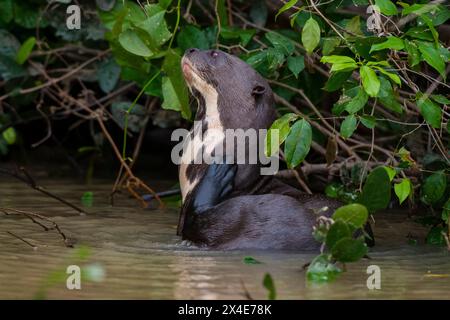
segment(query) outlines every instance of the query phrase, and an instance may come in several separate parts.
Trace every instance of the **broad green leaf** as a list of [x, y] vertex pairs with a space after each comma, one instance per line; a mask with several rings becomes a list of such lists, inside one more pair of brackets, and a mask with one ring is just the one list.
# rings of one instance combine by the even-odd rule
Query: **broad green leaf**
[[335, 244], [341, 239], [347, 237], [351, 237], [351, 232], [346, 222], [340, 220], [336, 220], [331, 226], [327, 233], [326, 238], [326, 242], [325, 242], [328, 248], [328, 249], [332, 249]]
[[345, 26], [345, 30], [353, 34], [358, 35], [363, 35], [363, 33], [361, 30], [361, 23], [360, 16], [358, 15], [356, 15], [347, 22]]
[[345, 139], [350, 137], [356, 129], [357, 125], [357, 120], [355, 116], [356, 115], [351, 114], [346, 117], [342, 123], [340, 129], [340, 135]]
[[370, 52], [386, 49], [402, 50], [404, 47], [404, 43], [402, 39], [392, 36], [388, 37], [386, 41], [381, 43], [373, 44], [370, 50]]
[[332, 216], [333, 220], [337, 221], [341, 221], [351, 225], [352, 228], [362, 228], [366, 222], [368, 218], [368, 212], [367, 208], [363, 205], [356, 203], [352, 203], [354, 204], [349, 204], [341, 207], [336, 210]]
[[351, 72], [344, 71], [342, 72], [337, 72], [331, 73], [331, 74], [324, 87], [324, 91], [332, 92], [337, 90], [341, 88], [346, 81], [350, 76]]
[[440, 51], [436, 49], [430, 44], [425, 43], [423, 42], [419, 42], [418, 45], [419, 50], [421, 53], [424, 60], [431, 66], [438, 71], [441, 76], [445, 79], [446, 79], [445, 70], [445, 62], [441, 55], [440, 56]]
[[0, 21], [1, 21], [7, 24], [8, 23], [13, 19], [14, 15], [13, 0], [1, 0], [0, 3]]
[[327, 56], [334, 51], [335, 48], [341, 43], [341, 39], [337, 37], [333, 37], [331, 38], [323, 38], [323, 47], [322, 52], [324, 56]]
[[116, 85], [120, 77], [121, 67], [112, 59], [107, 59], [100, 64], [97, 70], [97, 76], [100, 88], [103, 92], [108, 93], [112, 91]]
[[271, 300], [275, 300], [276, 298], [276, 291], [273, 279], [269, 273], [266, 273], [263, 280], [263, 285], [268, 291], [268, 299]]
[[310, 264], [307, 271], [307, 277], [308, 281], [316, 282], [320, 283], [321, 282], [329, 282], [334, 280], [343, 271], [338, 268], [335, 264], [331, 262], [327, 255], [321, 254], [314, 259]]
[[389, 0], [375, 0], [375, 4], [377, 5], [380, 10], [380, 12], [384, 14], [389, 16], [391, 15], [395, 15], [398, 13], [397, 8], [393, 2]]
[[17, 138], [17, 135], [15, 130], [13, 127], [9, 127], [9, 128], [2, 132], [2, 136], [4, 140], [5, 140], [7, 144], [12, 145], [16, 142]]
[[162, 68], [166, 75], [163, 79], [162, 88], [164, 100], [162, 107], [167, 109], [180, 110], [182, 115], [186, 119], [190, 119], [191, 115], [191, 110], [189, 104], [189, 99], [188, 90], [183, 77], [181, 67], [181, 56], [171, 49], [166, 54]]
[[152, 49], [156, 50], [167, 41], [171, 38], [171, 34], [168, 29], [164, 17], [166, 11], [162, 11], [148, 17], [143, 21], [136, 25], [147, 33], [151, 40]]
[[439, 128], [441, 127], [442, 115], [442, 108], [429, 99], [422, 96], [417, 100], [417, 104], [419, 108], [421, 114], [429, 125], [430, 125], [434, 128]]
[[391, 184], [389, 176], [387, 172], [384, 167], [376, 167], [368, 176], [364, 185], [361, 193], [358, 199], [358, 203], [364, 204], [371, 214], [372, 213], [378, 210], [387, 208], [388, 205], [391, 198]]
[[393, 81], [400, 86], [401, 85], [401, 81], [400, 77], [396, 74], [391, 72], [389, 72], [382, 68], [377, 66], [374, 66], [374, 68], [375, 68], [385, 75], [387, 76]]
[[273, 46], [276, 49], [280, 51], [286, 56], [288, 56], [292, 54], [295, 49], [294, 44], [290, 39], [278, 33], [274, 32], [267, 32], [265, 36]]
[[332, 56], [323, 56], [320, 61], [320, 62], [324, 63], [337, 64], [352, 63], [356, 64], [356, 62], [353, 58], [346, 56], [334, 55], [330, 55]]
[[391, 167], [387, 166], [384, 166], [384, 168], [386, 171], [389, 177], [389, 180], [392, 182], [397, 173], [395, 169]]
[[18, 64], [21, 65], [27, 60], [33, 49], [36, 43], [36, 38], [34, 37], [30, 37], [23, 43], [16, 55], [15, 59]]
[[413, 67], [420, 63], [421, 59], [421, 55], [420, 54], [417, 46], [414, 42], [406, 40], [404, 40], [405, 48], [408, 54], [408, 62], [411, 67]]
[[265, 0], [257, 0], [253, 2], [253, 3], [250, 10], [250, 17], [255, 24], [260, 27], [264, 27], [266, 25], [268, 13], [268, 8]]
[[360, 118], [361, 123], [366, 127], [370, 129], [373, 129], [375, 127], [376, 123], [376, 118], [374, 116], [364, 115]]
[[354, 262], [359, 260], [364, 257], [367, 253], [367, 247], [363, 240], [353, 239], [349, 237], [340, 240], [335, 244], [331, 251], [333, 257], [340, 262], [346, 263], [349, 262]]
[[[20, 47], [20, 43], [14, 35], [5, 30], [1, 29], [0, 30], [0, 55], [3, 56], [13, 59], [15, 59], [15, 58]], [[0, 62], [1, 64], [1, 59]]]
[[442, 220], [443, 220], [448, 224], [450, 223], [450, 219], [449, 221], [450, 215], [450, 197], [446, 202], [443, 207], [442, 215], [441, 216]]
[[143, 40], [141, 40], [137, 34], [131, 30], [127, 30], [123, 32], [122, 32], [119, 37], [119, 42], [124, 49], [133, 54], [145, 57], [149, 57], [154, 54], [153, 53], [146, 45]]
[[304, 57], [302, 56], [291, 56], [287, 58], [287, 65], [289, 69], [296, 78], [298, 78], [299, 73], [305, 68], [304, 59]]
[[410, 194], [412, 189], [412, 186], [410, 180], [407, 178], [405, 178], [399, 183], [394, 184], [394, 190], [399, 200], [399, 203], [402, 204]]
[[355, 97], [348, 102], [346, 104], [345, 109], [348, 113], [352, 114], [356, 113], [363, 108], [366, 104], [368, 100], [368, 96], [365, 91], [361, 88], [359, 88], [358, 93]]
[[297, 0], [291, 0], [287, 2], [280, 8], [275, 16], [275, 21], [279, 15], [293, 7], [299, 1]]
[[300, 164], [305, 158], [309, 152], [311, 146], [312, 140], [312, 130], [310, 124], [304, 119], [295, 122], [290, 131], [286, 139], [284, 151], [287, 164], [289, 168], [294, 168]]
[[181, 29], [177, 36], [177, 42], [179, 47], [184, 51], [190, 48], [197, 48], [202, 50], [209, 49], [210, 45], [206, 36], [205, 32], [201, 30], [195, 26], [191, 25], [187, 25]]
[[447, 184], [446, 175], [442, 172], [438, 172], [433, 174], [426, 178], [422, 186], [421, 191], [421, 200], [425, 203], [430, 205], [436, 203], [444, 195], [446, 188]]
[[439, 94], [437, 95], [430, 95], [431, 99], [440, 104], [446, 105], [450, 105], [450, 99], [449, 99], [444, 96]]
[[425, 13], [429, 12], [437, 8], [435, 4], [412, 4], [412, 5], [405, 7], [402, 11], [402, 15], [407, 15], [413, 13], [417, 15], [421, 15]]
[[397, 100], [391, 84], [390, 81], [389, 81], [382, 76], [379, 77], [380, 83], [380, 89], [378, 95], [379, 100], [383, 106], [384, 106], [388, 109], [400, 114], [404, 111], [403, 110], [402, 106]]
[[380, 81], [377, 76], [374, 70], [367, 66], [362, 66], [360, 69], [360, 73], [363, 86], [368, 95], [372, 97], [376, 97], [380, 89]]
[[302, 41], [303, 45], [308, 53], [312, 53], [313, 51], [317, 46], [319, 44], [321, 35], [320, 27], [316, 20], [314, 20], [311, 16], [306, 22], [302, 30]]
[[290, 122], [294, 120], [299, 116], [293, 113], [289, 113], [284, 115], [280, 118], [274, 121], [274, 122], [269, 129], [265, 138], [265, 144], [266, 148], [264, 153], [269, 157], [276, 153], [278, 151], [279, 147], [285, 140], [289, 133], [290, 129]]

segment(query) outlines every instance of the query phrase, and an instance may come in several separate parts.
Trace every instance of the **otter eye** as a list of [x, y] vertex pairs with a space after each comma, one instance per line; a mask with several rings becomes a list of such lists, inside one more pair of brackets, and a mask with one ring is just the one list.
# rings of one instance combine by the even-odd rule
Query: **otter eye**
[[215, 58], [220, 54], [216, 51], [212, 51], [211, 50], [210, 55], [212, 58]]

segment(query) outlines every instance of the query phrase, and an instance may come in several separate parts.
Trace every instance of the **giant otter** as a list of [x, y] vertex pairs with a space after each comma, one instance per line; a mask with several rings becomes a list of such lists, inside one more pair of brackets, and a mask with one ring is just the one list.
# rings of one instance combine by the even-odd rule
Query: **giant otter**
[[[196, 164], [191, 161], [180, 165], [179, 177], [182, 196], [182, 205], [177, 234], [195, 243], [218, 249], [263, 249], [308, 250], [317, 248], [320, 244], [313, 239], [312, 232], [316, 219], [320, 215], [330, 216], [341, 203], [320, 195], [308, 195], [282, 182], [274, 176], [260, 175], [261, 163], [252, 164], [204, 163]], [[223, 133], [226, 129], [268, 129], [276, 117], [272, 92], [268, 82], [245, 62], [234, 56], [218, 50], [206, 50], [190, 49], [185, 52], [181, 63], [184, 76], [191, 93], [199, 102], [195, 120], [200, 124], [202, 133], [212, 129]], [[210, 144], [222, 143], [223, 136], [214, 135], [206, 139]]]

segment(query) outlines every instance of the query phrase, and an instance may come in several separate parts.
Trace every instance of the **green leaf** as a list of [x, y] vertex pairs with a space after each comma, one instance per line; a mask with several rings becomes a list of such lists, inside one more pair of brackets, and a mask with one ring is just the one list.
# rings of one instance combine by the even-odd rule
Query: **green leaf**
[[379, 100], [383, 106], [384, 106], [388, 109], [400, 114], [404, 111], [403, 110], [402, 106], [397, 100], [392, 87], [391, 82], [382, 76], [380, 78], [379, 76], [380, 84], [380, 89], [378, 95]]
[[348, 113], [352, 114], [356, 113], [363, 108], [366, 104], [368, 100], [368, 96], [365, 91], [360, 88], [358, 90], [358, 94], [352, 99], [348, 102], [346, 104], [345, 109]]
[[103, 92], [108, 93], [112, 91], [115, 87], [120, 77], [121, 69], [119, 65], [112, 59], [107, 59], [100, 64], [97, 70], [97, 76], [100, 88]]
[[343, 271], [338, 268], [335, 264], [330, 262], [327, 255], [321, 254], [314, 259], [310, 264], [307, 271], [307, 277], [308, 281], [316, 282], [320, 283], [321, 282], [328, 282], [332, 281], [337, 278], [337, 276]]
[[253, 2], [253, 3], [250, 10], [250, 17], [255, 24], [260, 27], [264, 27], [265, 26], [267, 21], [268, 11], [267, 5], [265, 0], [257, 0]]
[[414, 42], [406, 40], [404, 40], [405, 48], [408, 54], [408, 62], [411, 67], [413, 67], [420, 63], [421, 59], [421, 55], [420, 54], [417, 46]]
[[381, 43], [373, 44], [370, 50], [370, 52], [386, 49], [402, 50], [404, 47], [404, 43], [402, 39], [392, 36], [387, 38], [387, 40]]
[[444, 220], [448, 225], [450, 222], [450, 197], [446, 202], [443, 207], [442, 215], [441, 216], [442, 220]]
[[401, 84], [401, 80], [399, 76], [397, 74], [389, 72], [382, 68], [378, 66], [374, 66], [374, 68], [375, 68], [385, 75], [389, 77], [392, 81], [400, 86]]
[[320, 27], [316, 20], [315, 20], [311, 17], [306, 21], [305, 25], [302, 30], [302, 42], [304, 47], [307, 52], [308, 53], [312, 53], [313, 51], [317, 46], [319, 44], [321, 35]]
[[272, 44], [274, 48], [282, 52], [285, 56], [289, 56], [293, 53], [295, 49], [294, 44], [290, 39], [278, 33], [274, 32], [269, 32], [264, 35], [271, 44]]
[[385, 169], [389, 177], [390, 182], [392, 182], [397, 173], [395, 169], [391, 167], [387, 166], [382, 167]]
[[162, 88], [164, 100], [162, 107], [166, 109], [179, 110], [185, 119], [190, 119], [191, 115], [191, 110], [189, 104], [189, 99], [188, 90], [184, 80], [181, 68], [181, 56], [171, 49], [166, 54], [162, 68], [167, 76], [163, 78]]
[[427, 236], [426, 241], [427, 244], [442, 246], [446, 244], [445, 238], [443, 237], [443, 233], [445, 232], [444, 228], [439, 226], [434, 226], [436, 227], [432, 227]]
[[16, 142], [17, 138], [17, 135], [15, 130], [13, 127], [9, 127], [9, 128], [2, 132], [2, 136], [8, 145], [12, 145]]
[[387, 208], [388, 205], [391, 198], [391, 184], [389, 176], [387, 172], [384, 167], [378, 167], [369, 174], [363, 187], [362, 192], [358, 198], [358, 202], [366, 206], [370, 213], [383, 209]]
[[324, 56], [326, 56], [330, 55], [341, 42], [341, 39], [337, 37], [334, 37], [330, 38], [323, 38], [323, 47], [322, 52]]
[[332, 92], [337, 90], [341, 88], [346, 81], [350, 76], [352, 72], [348, 72], [344, 71], [342, 72], [337, 72], [331, 73], [331, 74], [324, 87], [324, 91]]
[[293, 7], [299, 1], [297, 0], [291, 0], [287, 2], [280, 8], [275, 17], [275, 21], [279, 15]]
[[446, 179], [446, 175], [442, 172], [438, 172], [433, 174], [426, 178], [422, 186], [421, 191], [421, 199], [424, 203], [429, 205], [433, 204], [437, 202], [441, 199], [445, 192], [447, 183]]
[[355, 262], [359, 260], [364, 257], [367, 253], [367, 247], [364, 240], [359, 240], [348, 237], [340, 240], [335, 244], [331, 251], [333, 257], [337, 260], [344, 263], [351, 262]]
[[171, 34], [168, 29], [164, 17], [165, 11], [158, 12], [151, 16], [149, 16], [143, 21], [136, 25], [147, 33], [151, 40], [151, 44], [154, 50], [158, 49], [162, 45], [171, 38]]
[[139, 56], [148, 57], [152, 56], [154, 54], [153, 53], [140, 38], [136, 33], [131, 30], [126, 30], [119, 35], [119, 42], [123, 48], [129, 52]]
[[384, 14], [389, 16], [391, 15], [395, 15], [398, 13], [397, 8], [393, 2], [389, 0], [375, 0], [375, 4], [377, 5], [380, 10], [380, 12]]
[[430, 125], [434, 128], [439, 128], [441, 127], [442, 115], [442, 109], [432, 101], [428, 98], [424, 98], [424, 95], [417, 100], [417, 104], [419, 108], [421, 114], [429, 125]]
[[34, 37], [30, 37], [24, 42], [18, 51], [16, 56], [15, 59], [18, 64], [21, 65], [27, 60], [33, 49], [36, 43], [36, 38]]
[[294, 168], [300, 164], [305, 158], [309, 152], [312, 142], [312, 130], [309, 122], [304, 119], [302, 119], [294, 123], [286, 139], [285, 147], [284, 151], [287, 164], [289, 168]]
[[210, 45], [206, 36], [205, 32], [196, 27], [192, 25], [187, 25], [181, 29], [177, 36], [177, 42], [179, 47], [184, 51], [190, 48], [196, 48], [204, 50], [209, 49]]
[[[13, 34], [12, 34], [5, 30], [0, 29], [0, 55], [3, 56], [13, 59], [15, 59], [15, 58], [20, 47], [20, 43]], [[1, 64], [1, 59], [0, 62]]]
[[270, 274], [268, 273], [266, 273], [263, 280], [263, 285], [268, 291], [268, 299], [271, 300], [275, 300], [276, 298], [276, 291], [274, 283], [272, 278]]
[[445, 68], [445, 61], [440, 54], [440, 51], [436, 49], [430, 44], [425, 43], [423, 42], [419, 42], [418, 45], [419, 50], [421, 53], [424, 60], [431, 66], [438, 71], [441, 76], [445, 79], [446, 79]]
[[243, 262], [246, 264], [261, 264], [261, 262], [257, 260], [250, 256], [246, 256], [245, 258], [244, 256]]
[[394, 186], [395, 193], [397, 196], [399, 200], [399, 203], [402, 204], [410, 194], [412, 189], [412, 186], [410, 181], [408, 178], [404, 178], [400, 183], [396, 183]]
[[0, 21], [1, 21], [7, 24], [8, 23], [13, 19], [14, 15], [13, 4], [13, 0], [1, 0], [0, 3]]
[[289, 113], [284, 115], [280, 118], [274, 121], [269, 129], [265, 138], [265, 145], [266, 147], [265, 152], [266, 156], [270, 157], [278, 151], [279, 147], [285, 140], [289, 133], [290, 129], [290, 122], [294, 120], [299, 116], [293, 113]]
[[297, 79], [298, 77], [298, 75], [305, 67], [304, 61], [304, 57], [302, 56], [291, 56], [287, 58], [287, 64], [288, 68]]
[[374, 70], [367, 66], [362, 66], [360, 69], [360, 73], [363, 86], [368, 95], [372, 97], [376, 97], [380, 89], [380, 81], [377, 76]]
[[339, 220], [333, 223], [327, 233], [325, 242], [328, 249], [332, 249], [337, 242], [341, 239], [347, 237], [351, 237], [351, 233], [350, 229], [347, 224], [343, 221]]
[[342, 123], [340, 129], [340, 135], [344, 138], [346, 139], [350, 137], [356, 129], [357, 127], [357, 120], [355, 116], [356, 115], [351, 114], [347, 116]]
[[93, 192], [86, 192], [82, 195], [81, 202], [84, 207], [92, 207], [94, 199], [93, 200], [94, 196]]
[[366, 222], [368, 218], [368, 212], [367, 208], [363, 205], [356, 203], [343, 206], [337, 209], [332, 216], [332, 219], [336, 221], [341, 221], [347, 224], [350, 224], [354, 228], [362, 228]]
[[371, 129], [375, 128], [376, 124], [376, 118], [374, 116], [364, 115], [360, 118], [362, 124], [366, 127], [370, 129]]
[[440, 104], [446, 105], [450, 105], [450, 99], [449, 99], [442, 95], [438, 94], [436, 95], [430, 95], [431, 99]]
[[320, 62], [325, 63], [338, 64], [351, 63], [356, 64], [356, 62], [353, 58], [346, 56], [334, 55], [330, 55], [332, 56], [323, 56], [320, 61]]

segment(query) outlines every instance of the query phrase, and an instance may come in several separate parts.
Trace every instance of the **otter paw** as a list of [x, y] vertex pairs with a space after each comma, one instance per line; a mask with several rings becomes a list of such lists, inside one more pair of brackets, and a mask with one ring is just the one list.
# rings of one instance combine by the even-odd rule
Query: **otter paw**
[[198, 212], [202, 212], [212, 207], [217, 204], [233, 190], [233, 182], [237, 169], [236, 165], [226, 164], [211, 164], [208, 168], [206, 173], [199, 184], [193, 204], [194, 206], [194, 211]]

